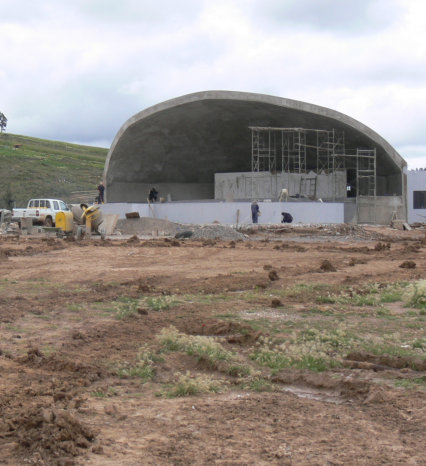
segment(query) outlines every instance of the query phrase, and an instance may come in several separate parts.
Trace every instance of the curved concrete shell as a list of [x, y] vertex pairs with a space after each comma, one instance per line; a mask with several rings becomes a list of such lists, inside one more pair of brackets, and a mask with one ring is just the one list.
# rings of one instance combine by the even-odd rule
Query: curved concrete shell
[[391, 145], [370, 128], [348, 116], [333, 110], [303, 102], [267, 95], [227, 91], [206, 91], [187, 95], [163, 102], [144, 110], [127, 120], [117, 134], [108, 153], [104, 174], [108, 202], [145, 202], [150, 186], [155, 186], [163, 197], [168, 193], [173, 200], [214, 199], [214, 173], [251, 172], [251, 132], [249, 127], [276, 127], [318, 129], [344, 131], [347, 148], [377, 148], [377, 196], [402, 195], [405, 188], [402, 170], [407, 164]]

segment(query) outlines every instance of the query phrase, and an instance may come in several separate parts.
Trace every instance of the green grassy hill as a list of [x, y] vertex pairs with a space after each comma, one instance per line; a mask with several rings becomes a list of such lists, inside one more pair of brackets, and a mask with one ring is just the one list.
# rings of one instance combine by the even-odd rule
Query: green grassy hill
[[0, 133], [0, 207], [6, 207], [8, 199], [14, 199], [16, 207], [25, 207], [30, 198], [42, 197], [62, 199], [67, 202], [80, 202], [96, 196], [96, 188], [102, 177], [104, 165], [108, 150], [107, 149], [46, 140], [6, 133]]

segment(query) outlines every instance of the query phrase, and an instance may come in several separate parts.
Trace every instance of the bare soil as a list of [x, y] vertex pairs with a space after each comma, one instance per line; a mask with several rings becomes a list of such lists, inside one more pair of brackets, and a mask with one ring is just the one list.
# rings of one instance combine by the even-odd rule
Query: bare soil
[[[369, 286], [413, 282], [426, 278], [425, 230], [400, 231], [383, 228], [329, 229], [311, 227], [303, 230], [287, 228], [250, 230], [246, 241], [151, 239], [120, 239], [69, 241], [54, 238], [0, 237], [0, 463], [10, 465], [93, 465], [180, 464], [261, 465], [425, 464], [426, 391], [425, 384], [424, 314], [399, 300], [378, 306], [356, 307], [350, 297], [362, 298]], [[273, 372], [249, 358], [265, 338], [287, 339], [292, 334], [314, 328], [330, 328], [337, 322], [348, 325], [360, 335], [400, 335], [402, 345], [414, 338], [419, 342], [411, 353], [379, 355], [359, 348], [336, 354], [341, 363], [322, 372], [296, 366]], [[214, 365], [182, 351], [162, 351], [157, 336], [172, 325], [185, 335], [215, 337], [225, 348], [256, 369], [267, 384], [262, 388], [254, 388], [219, 363]], [[181, 373], [210, 377], [222, 380], [223, 388], [217, 393], [170, 397], [166, 395]], [[136, 364], [142, 347], [149, 348], [159, 356], [152, 379], [123, 374], [116, 368]], [[345, 305], [325, 299], [344, 291], [350, 295]], [[400, 267], [407, 260], [415, 265]]]

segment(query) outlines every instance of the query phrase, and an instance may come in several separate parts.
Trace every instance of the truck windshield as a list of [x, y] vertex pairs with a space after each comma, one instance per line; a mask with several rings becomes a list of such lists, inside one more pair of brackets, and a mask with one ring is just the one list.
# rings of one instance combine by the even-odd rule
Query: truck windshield
[[66, 211], [68, 211], [69, 210], [66, 204], [62, 201], [60, 201], [60, 204], [61, 210]]

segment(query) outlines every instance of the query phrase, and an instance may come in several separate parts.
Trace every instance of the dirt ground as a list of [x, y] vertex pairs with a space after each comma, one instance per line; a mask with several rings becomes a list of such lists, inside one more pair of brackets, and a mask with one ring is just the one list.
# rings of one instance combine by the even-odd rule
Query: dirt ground
[[426, 464], [425, 438], [426, 416], [425, 301], [421, 283], [426, 277], [426, 230], [401, 231], [380, 227], [251, 229], [245, 241], [200, 240], [165, 238], [142, 240], [138, 238], [75, 241], [36, 237], [0, 236], [0, 465], [103, 465], [174, 464], [261, 465]]

